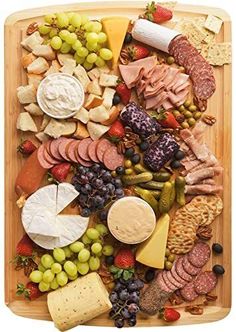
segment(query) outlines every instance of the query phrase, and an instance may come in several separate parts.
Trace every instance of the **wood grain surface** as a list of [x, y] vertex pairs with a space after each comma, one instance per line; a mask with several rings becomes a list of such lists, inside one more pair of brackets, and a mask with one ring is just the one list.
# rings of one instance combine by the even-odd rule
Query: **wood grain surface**
[[[20, 63], [21, 56], [24, 52], [20, 45], [21, 39], [28, 24], [34, 21], [40, 21], [45, 14], [62, 11], [78, 11], [86, 14], [93, 18], [99, 18], [107, 16], [122, 15], [135, 20], [142, 11], [147, 1], [115, 2], [101, 3], [85, 3], [26, 10], [12, 15], [5, 21], [5, 303], [17, 315], [38, 319], [50, 320], [46, 302], [46, 295], [32, 302], [28, 302], [15, 295], [17, 282], [27, 282], [22, 272], [15, 271], [13, 266], [10, 262], [15, 252], [15, 248], [23, 233], [20, 215], [20, 211], [16, 205], [17, 196], [14, 191], [14, 182], [18, 172], [24, 162], [23, 158], [16, 153], [16, 149], [21, 140], [31, 136], [16, 130], [16, 120], [19, 113], [23, 108], [18, 102], [16, 95], [17, 87], [26, 83], [26, 74]], [[215, 116], [218, 120], [214, 126], [207, 129], [204, 137], [205, 141], [216, 155], [224, 169], [223, 175], [216, 180], [224, 186], [222, 198], [224, 202], [224, 212], [213, 222], [213, 236], [210, 243], [219, 242], [223, 244], [224, 248], [223, 254], [219, 256], [213, 255], [207, 267], [209, 270], [215, 264], [223, 264], [226, 272], [220, 279], [215, 292], [218, 297], [216, 302], [205, 307], [203, 316], [194, 316], [187, 313], [180, 307], [181, 319], [175, 325], [210, 322], [221, 319], [229, 313], [231, 305], [231, 65], [226, 65], [214, 69], [218, 89], [209, 102], [207, 113]], [[231, 25], [229, 15], [221, 9], [177, 4], [175, 8], [175, 15], [179, 17], [186, 17], [205, 16], [210, 13], [222, 18], [224, 23], [217, 37], [217, 42], [231, 42]], [[163, 321], [153, 317], [140, 314], [137, 326], [151, 326], [166, 325]], [[108, 326], [114, 326], [107, 314], [98, 317], [87, 323], [87, 325]], [[196, 303], [201, 303], [203, 299], [199, 298]]]

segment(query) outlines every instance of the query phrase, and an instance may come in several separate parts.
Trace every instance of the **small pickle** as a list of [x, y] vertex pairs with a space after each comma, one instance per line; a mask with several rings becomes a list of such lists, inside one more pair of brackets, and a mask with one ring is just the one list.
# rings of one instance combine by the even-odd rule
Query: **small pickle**
[[146, 172], [148, 172], [148, 171], [145, 167], [140, 164], [136, 164], [135, 166], [134, 164], [134, 169], [138, 174]]
[[156, 199], [154, 197], [149, 190], [144, 189], [137, 187], [134, 188], [136, 194], [137, 194], [150, 205], [156, 214], [158, 213], [158, 203]]
[[185, 197], [185, 192], [184, 194], [185, 186], [186, 182], [184, 177], [180, 176], [179, 175], [176, 179], [175, 183], [176, 191], [176, 199], [177, 203], [181, 206], [184, 206], [186, 204]]
[[187, 119], [192, 117], [192, 113], [190, 111], [186, 111], [182, 114], [186, 117], [184, 118], [188, 118]]
[[184, 105], [181, 105], [181, 107], [180, 105], [178, 109], [181, 113], [182, 112], [186, 111], [186, 107], [185, 109]]
[[175, 200], [176, 194], [175, 184], [175, 180], [171, 180], [170, 183], [171, 181], [172, 188], [170, 198], [170, 209], [173, 205]]
[[128, 185], [132, 185], [140, 183], [148, 182], [152, 180], [153, 176], [151, 172], [146, 172], [136, 175], [126, 175], [122, 176], [122, 180], [123, 184]]
[[184, 129], [188, 129], [189, 128], [189, 124], [185, 121], [181, 123], [181, 127]]
[[189, 111], [194, 112], [197, 110], [197, 106], [193, 104], [192, 104], [188, 107]]
[[132, 162], [129, 160], [125, 160], [125, 163], [124, 164], [125, 168], [130, 168], [132, 166]]
[[153, 195], [155, 199], [159, 199], [161, 192], [162, 191], [154, 190], [150, 190], [151, 194]]
[[197, 120], [201, 118], [202, 114], [201, 112], [194, 112], [193, 115], [194, 119]]
[[184, 105], [187, 109], [191, 104], [191, 100], [187, 100], [184, 102]]
[[178, 110], [174, 110], [173, 112], [172, 110], [173, 115], [176, 117], [180, 116], [181, 114]]
[[190, 126], [191, 127], [195, 125], [196, 124], [196, 120], [192, 117], [188, 119], [188, 123]]
[[160, 196], [159, 205], [159, 209], [160, 213], [167, 213], [170, 209], [170, 196], [171, 198], [172, 185], [170, 181], [166, 182], [165, 182]]
[[153, 173], [153, 180], [161, 182], [165, 182], [169, 180], [171, 175], [167, 172], [166, 171], [164, 172]]
[[167, 260], [165, 263], [165, 269], [167, 270], [171, 270], [171, 269], [173, 265], [173, 263]]
[[175, 60], [174, 58], [175, 57], [169, 56], [166, 61], [167, 61], [167, 64], [172, 65], [174, 62], [175, 64]]
[[149, 181], [145, 183], [140, 183], [140, 187], [147, 189], [156, 190], [162, 190], [163, 186], [164, 186], [164, 182]]
[[125, 171], [126, 176], [127, 175], [131, 175], [133, 173], [133, 169], [131, 168], [126, 168]]

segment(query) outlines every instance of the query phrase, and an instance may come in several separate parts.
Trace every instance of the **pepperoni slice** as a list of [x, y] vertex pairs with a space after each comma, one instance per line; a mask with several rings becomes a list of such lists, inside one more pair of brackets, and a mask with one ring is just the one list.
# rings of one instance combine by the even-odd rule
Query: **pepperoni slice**
[[72, 162], [76, 163], [78, 162], [76, 157], [75, 152], [77, 150], [78, 144], [81, 142], [77, 140], [72, 141], [74, 142], [69, 143], [69, 147], [68, 144], [66, 148], [66, 153], [68, 157]]
[[67, 140], [63, 140], [58, 147], [58, 151], [62, 158], [67, 161], [70, 161], [66, 154], [66, 147], [68, 143], [74, 141], [74, 139], [65, 139]]
[[52, 164], [46, 161], [46, 160], [44, 156], [44, 152], [45, 148], [44, 145], [41, 145], [38, 150], [37, 153], [38, 160], [41, 166], [45, 169], [49, 169], [53, 167], [55, 165], [53, 164]]
[[217, 283], [217, 278], [214, 272], [210, 271], [207, 271], [200, 273], [197, 277], [194, 282], [194, 287], [197, 294], [202, 295], [206, 294], [212, 291], [215, 287]]
[[94, 141], [91, 143], [90, 144], [88, 147], [88, 154], [91, 160], [97, 163], [99, 163], [99, 159], [98, 159], [96, 151], [97, 147], [98, 143], [99, 145], [99, 140], [95, 140], [97, 141]]
[[124, 156], [118, 153], [117, 148], [116, 146], [112, 146], [104, 153], [103, 162], [106, 168], [107, 168], [110, 170], [115, 170], [117, 167], [122, 166], [123, 166], [124, 162]]
[[52, 157], [60, 161], [64, 160], [63, 159], [59, 153], [58, 149], [61, 143], [62, 142], [68, 139], [64, 137], [61, 137], [57, 139], [51, 141], [49, 146], [49, 150]]
[[81, 158], [86, 161], [89, 161], [90, 163], [91, 160], [88, 154], [88, 146], [93, 142], [91, 138], [86, 138], [82, 140], [81, 140], [79, 145], [78, 146], [78, 153]]
[[104, 138], [100, 140], [97, 146], [96, 152], [98, 160], [102, 163], [103, 163], [103, 158], [105, 153], [108, 149], [109, 148], [113, 146], [113, 144], [108, 140]]
[[190, 302], [194, 301], [198, 296], [198, 295], [195, 290], [194, 283], [195, 282], [190, 282], [186, 284], [180, 291], [180, 293], [184, 300]]

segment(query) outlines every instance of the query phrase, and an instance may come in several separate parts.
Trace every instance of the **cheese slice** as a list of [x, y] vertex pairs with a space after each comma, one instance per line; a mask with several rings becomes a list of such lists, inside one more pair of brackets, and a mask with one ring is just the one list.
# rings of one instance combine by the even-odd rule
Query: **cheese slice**
[[58, 186], [57, 196], [57, 200], [56, 213], [58, 214], [64, 209], [79, 195], [78, 191], [76, 191], [73, 185], [69, 183], [60, 183]]
[[[58, 237], [59, 235], [58, 229], [55, 225], [55, 217], [51, 212], [47, 210], [41, 209], [42, 210], [37, 212], [39, 213], [34, 214], [30, 224], [27, 230], [28, 232], [29, 233], [33, 235], [36, 234], [47, 236]], [[39, 226], [40, 223], [40, 228]]]
[[141, 263], [148, 266], [155, 268], [163, 269], [164, 267], [165, 252], [166, 248], [168, 234], [169, 224], [170, 219], [168, 214], [164, 214], [158, 219], [156, 227], [150, 238], [140, 245], [136, 253], [136, 260]]
[[112, 64], [112, 68], [116, 67], [115, 66], [118, 62], [120, 54], [122, 48], [126, 33], [128, 29], [130, 19], [126, 17], [106, 17], [101, 20], [101, 22], [103, 26], [103, 31], [107, 34], [108, 40], [108, 46], [112, 52], [113, 53]]

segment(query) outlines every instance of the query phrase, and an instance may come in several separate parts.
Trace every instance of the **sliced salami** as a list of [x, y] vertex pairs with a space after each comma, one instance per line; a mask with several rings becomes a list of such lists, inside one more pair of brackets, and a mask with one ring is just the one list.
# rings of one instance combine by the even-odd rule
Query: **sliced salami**
[[167, 286], [163, 279], [163, 275], [162, 272], [159, 272], [157, 276], [157, 284], [161, 290], [166, 292], [168, 293], [172, 293], [172, 292]]
[[123, 166], [124, 160], [124, 156], [118, 153], [117, 148], [116, 146], [113, 146], [109, 148], [108, 149], [105, 153], [103, 158], [103, 162], [106, 168], [110, 170], [114, 170], [118, 167], [121, 166]]
[[78, 163], [82, 165], [83, 166], [87, 167], [91, 167], [93, 164], [94, 163], [90, 161], [86, 161], [82, 159], [79, 155], [78, 151], [78, 147], [80, 143], [76, 146], [75, 151], [75, 157]]
[[188, 259], [190, 263], [196, 267], [198, 267], [202, 268], [208, 261], [210, 257], [211, 251], [211, 250], [208, 244], [203, 242], [198, 242], [189, 253], [188, 255]]
[[49, 147], [50, 153], [52, 157], [59, 160], [60, 161], [64, 160], [63, 159], [61, 155], [59, 153], [58, 149], [60, 145], [63, 141], [67, 140], [67, 138], [63, 137], [61, 137], [57, 139], [51, 141]]
[[194, 284], [195, 290], [197, 294], [202, 295], [206, 294], [212, 291], [216, 286], [217, 282], [217, 278], [214, 272], [210, 271], [206, 271], [201, 273], [195, 278]]
[[58, 147], [58, 151], [62, 158], [67, 161], [70, 161], [66, 154], [66, 148], [67, 144], [75, 140], [71, 139], [65, 139], [67, 140], [63, 140]]
[[166, 285], [170, 290], [170, 291], [175, 292], [173, 291], [177, 290], [177, 287], [170, 282], [167, 276], [167, 271], [160, 272], [162, 273], [163, 280]]
[[88, 146], [93, 142], [91, 138], [86, 138], [82, 140], [81, 140], [78, 146], [78, 153], [81, 158], [86, 161], [90, 162], [91, 160], [88, 154]]
[[41, 166], [45, 169], [49, 169], [53, 167], [55, 165], [53, 164], [52, 164], [46, 161], [45, 156], [44, 158], [44, 154], [45, 146], [43, 145], [41, 145], [38, 150], [37, 153], [38, 160]]
[[97, 163], [99, 163], [99, 159], [98, 159], [96, 151], [97, 147], [98, 143], [99, 145], [99, 140], [96, 140], [91, 143], [90, 144], [88, 147], [88, 152], [89, 158], [93, 161]]
[[176, 269], [176, 262], [175, 262], [171, 270], [171, 274], [174, 279], [181, 284], [182, 284], [182, 287], [188, 282], [182, 278], [177, 274]]
[[97, 146], [96, 153], [98, 159], [102, 164], [103, 162], [103, 158], [105, 153], [108, 149], [109, 148], [113, 146], [113, 144], [108, 140], [104, 138], [100, 140]]
[[48, 152], [48, 146], [47, 142], [44, 146], [44, 157], [47, 162], [51, 164], [55, 165], [59, 163], [60, 163], [60, 161], [56, 159], [51, 157], [51, 156]]
[[183, 265], [183, 257], [179, 257], [177, 260], [176, 265], [176, 271], [177, 273], [180, 277], [188, 282], [192, 281], [192, 279], [193, 277], [184, 270]]
[[195, 290], [194, 281], [187, 283], [180, 291], [181, 296], [182, 296], [185, 301], [190, 302], [194, 301], [198, 296], [198, 295]]
[[167, 271], [166, 276], [170, 283], [174, 285], [176, 288], [177, 289], [181, 289], [185, 284], [185, 282], [181, 283], [176, 280], [172, 275], [171, 271]]
[[188, 259], [188, 255], [185, 255], [183, 261], [183, 267], [185, 271], [189, 274], [193, 276], [195, 276], [200, 273], [201, 269], [200, 267], [196, 267], [190, 263]]
[[77, 140], [75, 140], [71, 142], [66, 146], [66, 154], [69, 160], [73, 162], [77, 163], [77, 160], [75, 154], [75, 150], [77, 147], [79, 143], [79, 141]]

